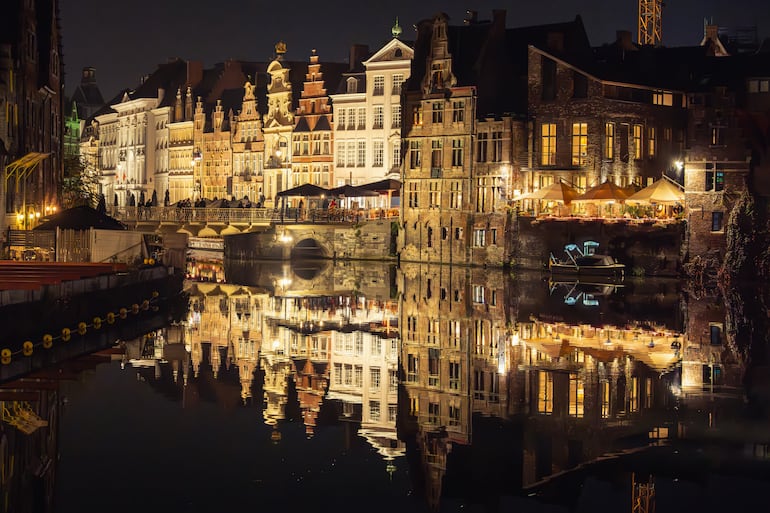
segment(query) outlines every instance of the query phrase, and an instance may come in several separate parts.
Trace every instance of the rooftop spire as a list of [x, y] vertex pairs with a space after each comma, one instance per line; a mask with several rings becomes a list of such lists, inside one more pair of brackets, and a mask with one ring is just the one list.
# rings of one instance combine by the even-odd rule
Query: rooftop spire
[[395, 18], [395, 23], [392, 28], [391, 31], [393, 37], [395, 38], [399, 38], [402, 33], [402, 29], [399, 24], [398, 17]]

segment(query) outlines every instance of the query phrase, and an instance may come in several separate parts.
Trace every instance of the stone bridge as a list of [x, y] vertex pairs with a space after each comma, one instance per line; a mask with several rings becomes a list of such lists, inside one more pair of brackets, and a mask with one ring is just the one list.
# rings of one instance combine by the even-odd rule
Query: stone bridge
[[230, 208], [128, 207], [108, 207], [108, 214], [121, 221], [131, 229], [148, 232], [183, 233], [191, 237], [221, 239], [225, 240], [225, 256], [233, 258], [258, 258], [281, 259], [309, 257], [322, 258], [344, 258], [385, 259], [395, 254], [395, 239], [392, 235], [391, 222], [397, 221], [397, 211], [369, 210], [305, 210], [300, 212], [296, 209]]
[[296, 223], [275, 224], [263, 231], [254, 231], [224, 236], [224, 250], [226, 259], [280, 259], [284, 260], [296, 258], [371, 259], [384, 260], [395, 256], [395, 238], [390, 220], [384, 219], [355, 223], [330, 223], [326, 224]]

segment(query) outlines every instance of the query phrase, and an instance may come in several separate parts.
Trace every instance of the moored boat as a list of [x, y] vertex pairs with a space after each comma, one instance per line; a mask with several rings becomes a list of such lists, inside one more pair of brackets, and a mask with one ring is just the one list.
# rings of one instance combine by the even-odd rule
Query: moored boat
[[597, 243], [590, 242], [584, 245], [585, 250], [583, 252], [576, 244], [570, 244], [566, 245], [564, 251], [567, 257], [563, 259], [558, 259], [551, 253], [548, 266], [551, 274], [591, 275], [604, 276], [618, 278], [623, 278], [625, 273], [625, 265], [616, 261], [614, 258], [608, 255], [591, 252], [596, 249]]

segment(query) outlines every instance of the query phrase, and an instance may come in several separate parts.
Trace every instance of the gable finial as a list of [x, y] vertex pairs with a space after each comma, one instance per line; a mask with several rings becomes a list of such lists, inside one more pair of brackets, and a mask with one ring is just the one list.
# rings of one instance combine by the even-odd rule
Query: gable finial
[[402, 33], [402, 29], [399, 24], [398, 17], [395, 18], [395, 23], [392, 28], [391, 31], [393, 37], [395, 38], [399, 38]]

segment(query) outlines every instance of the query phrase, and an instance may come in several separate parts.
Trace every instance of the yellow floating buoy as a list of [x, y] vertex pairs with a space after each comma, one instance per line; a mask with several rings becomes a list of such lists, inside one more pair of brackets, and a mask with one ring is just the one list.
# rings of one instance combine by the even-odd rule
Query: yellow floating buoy
[[43, 346], [45, 349], [49, 349], [52, 347], [53, 339], [52, 335], [48, 334], [43, 335]]
[[157, 291], [153, 291], [152, 294], [152, 298], [155, 298], [159, 297], [159, 292]]
[[115, 321], [115, 315], [113, 312], [109, 312], [106, 317], [107, 319], [108, 324], [113, 324]]
[[79, 335], [85, 335], [87, 330], [87, 325], [86, 323], [81, 321], [78, 325], [77, 330], [77, 331]]
[[125, 319], [127, 315], [127, 309], [125, 308], [121, 308], [119, 311], [119, 315], [121, 319]]
[[2, 362], [2, 364], [10, 364], [11, 360], [11, 356], [12, 354], [10, 349], [4, 348], [0, 353], [0, 359]]
[[63, 328], [61, 334], [62, 332], [62, 339], [65, 343], [71, 339], [71, 330], [68, 328]]
[[155, 259], [153, 258], [149, 258], [147, 263], [151, 266], [155, 265]]
[[135, 303], [131, 305], [131, 310], [133, 314], [138, 314], [139, 310], [139, 305]]
[[93, 325], [94, 329], [98, 329], [97, 330], [101, 328], [102, 320], [100, 317], [95, 317], [93, 320]]
[[149, 307], [149, 302], [148, 300], [144, 300], [141, 305], [141, 309], [147, 311]]
[[28, 340], [23, 343], [22, 347], [22, 351], [24, 356], [31, 356], [33, 352], [34, 347], [32, 342]]

